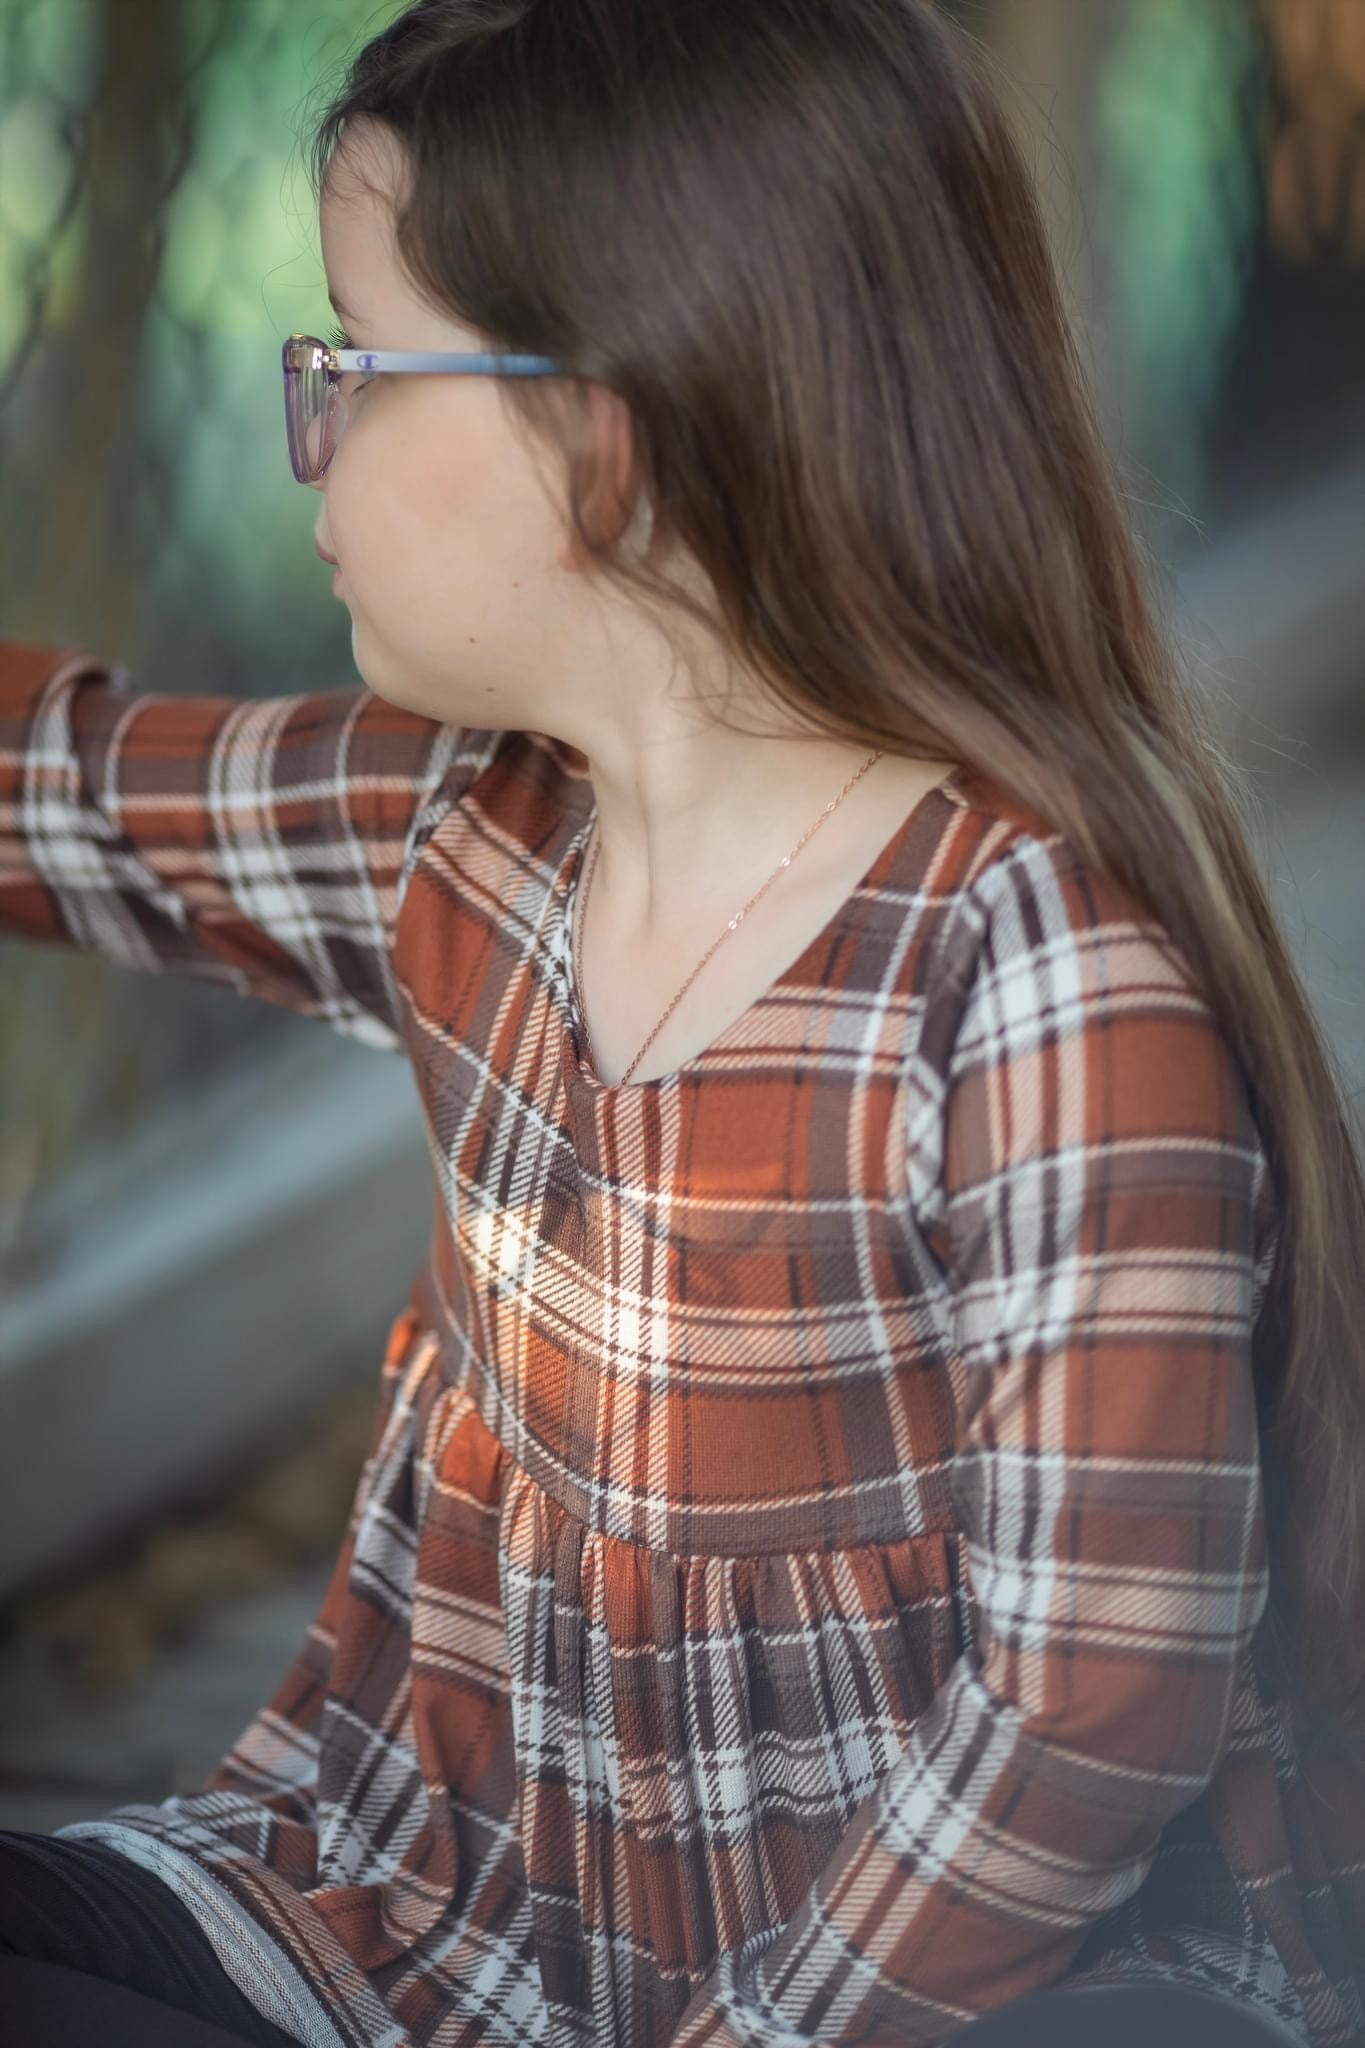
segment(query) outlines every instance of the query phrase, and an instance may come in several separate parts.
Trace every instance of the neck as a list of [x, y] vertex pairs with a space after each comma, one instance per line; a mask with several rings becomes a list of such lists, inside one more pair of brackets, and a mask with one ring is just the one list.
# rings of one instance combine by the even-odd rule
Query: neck
[[715, 903], [729, 901], [751, 876], [755, 889], [789, 857], [810, 872], [839, 837], [833, 822], [846, 808], [880, 801], [879, 783], [898, 779], [885, 776], [889, 758], [869, 748], [841, 746], [805, 756], [789, 745], [778, 760], [747, 758], [738, 763], [733, 780], [683, 792], [667, 789], [661, 809], [643, 809], [638, 799], [639, 781], [626, 794], [618, 781], [593, 775], [595, 817], [585, 855], [595, 864], [595, 892], [611, 905], [613, 927], [637, 934], [641, 941], [714, 915]]

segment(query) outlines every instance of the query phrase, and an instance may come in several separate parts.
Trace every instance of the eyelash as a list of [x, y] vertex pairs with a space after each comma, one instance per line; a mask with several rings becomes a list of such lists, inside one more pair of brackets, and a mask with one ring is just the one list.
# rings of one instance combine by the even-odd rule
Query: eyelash
[[[339, 327], [334, 327], [326, 337], [329, 346], [335, 349], [352, 349], [354, 344], [348, 335]], [[366, 388], [373, 379], [365, 379], [354, 388], [353, 395]]]

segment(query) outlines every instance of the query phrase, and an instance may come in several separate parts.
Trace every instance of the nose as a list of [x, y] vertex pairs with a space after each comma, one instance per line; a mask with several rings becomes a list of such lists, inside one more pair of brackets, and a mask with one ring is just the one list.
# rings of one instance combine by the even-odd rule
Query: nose
[[315, 550], [321, 560], [335, 566], [339, 566], [336, 557], [326, 552], [315, 537]]

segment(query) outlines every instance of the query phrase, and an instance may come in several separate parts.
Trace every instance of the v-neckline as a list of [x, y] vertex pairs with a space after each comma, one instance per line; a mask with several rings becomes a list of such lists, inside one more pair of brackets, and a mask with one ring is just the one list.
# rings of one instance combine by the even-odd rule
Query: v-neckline
[[669, 1088], [725, 1054], [749, 1028], [755, 1015], [773, 1002], [779, 992], [798, 979], [798, 972], [812, 952], [825, 949], [857, 899], [892, 876], [905, 844], [927, 816], [934, 816], [937, 828], [925, 845], [922, 866], [926, 869], [953, 812], [967, 805], [961, 784], [969, 771], [959, 765], [919, 796], [878, 851], [866, 870], [820, 927], [764, 990], [694, 1055], [665, 1073], [627, 1082], [604, 1083], [591, 1064], [576, 979], [572, 932], [583, 871], [582, 856], [595, 814], [591, 804], [565, 849], [560, 874], [557, 944], [563, 967], [561, 1024], [565, 1070], [573, 1087], [593, 1098], [624, 1098]]

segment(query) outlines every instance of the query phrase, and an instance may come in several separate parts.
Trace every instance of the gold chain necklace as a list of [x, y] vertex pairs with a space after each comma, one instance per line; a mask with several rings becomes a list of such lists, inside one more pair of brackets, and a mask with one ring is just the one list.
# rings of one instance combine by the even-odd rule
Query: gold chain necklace
[[[849, 780], [836, 798], [832, 800], [760, 889], [729, 923], [679, 990], [617, 1085], [625, 1085], [683, 996], [729, 932], [735, 930], [748, 912], [795, 857], [824, 821], [838, 806], [854, 785], [882, 756], [884, 750], [878, 749]], [[581, 970], [582, 931], [588, 899], [600, 849], [600, 838], [596, 834], [596, 807], [594, 803], [593, 834], [593, 852], [577, 911], [572, 966], [578, 993], [578, 1007], [589, 1057], [593, 1061]]]

